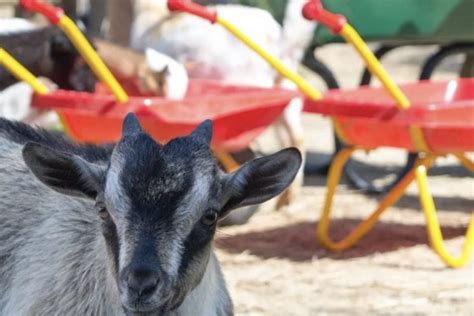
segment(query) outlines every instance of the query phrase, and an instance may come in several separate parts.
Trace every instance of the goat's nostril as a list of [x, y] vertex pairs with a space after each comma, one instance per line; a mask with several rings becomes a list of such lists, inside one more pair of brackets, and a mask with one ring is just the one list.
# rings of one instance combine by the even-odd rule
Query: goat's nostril
[[145, 297], [153, 294], [159, 283], [159, 277], [157, 272], [150, 270], [139, 269], [130, 271], [128, 275], [127, 280], [128, 289], [136, 294], [141, 297]]

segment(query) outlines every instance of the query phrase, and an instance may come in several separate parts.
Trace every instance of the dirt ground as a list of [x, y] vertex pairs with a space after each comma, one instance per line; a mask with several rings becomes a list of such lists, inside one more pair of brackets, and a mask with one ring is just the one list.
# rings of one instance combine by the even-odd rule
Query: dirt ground
[[[267, 203], [249, 223], [240, 227], [220, 228], [217, 241], [218, 253], [234, 302], [237, 315], [474, 315], [474, 267], [473, 260], [465, 267], [455, 270], [446, 268], [428, 245], [424, 218], [419, 206], [416, 187], [412, 185], [405, 196], [384, 214], [374, 230], [353, 249], [337, 254], [326, 251], [316, 240], [314, 232], [322, 207], [325, 191], [325, 176], [306, 177], [302, 191], [294, 204], [274, 212], [274, 202]], [[448, 249], [457, 254], [461, 248], [465, 230], [473, 209], [474, 189], [473, 177], [451, 158], [439, 160], [430, 174], [430, 185], [435, 197]], [[343, 182], [334, 204], [332, 233], [335, 238], [342, 237], [362, 218], [374, 209], [380, 197], [365, 195], [351, 189]], [[331, 45], [320, 50], [317, 55], [333, 69], [344, 87], [352, 87], [356, 85], [361, 73], [361, 64], [353, 52], [343, 45]], [[399, 82], [416, 81], [423, 58], [434, 51], [432, 47], [419, 48], [403, 48], [386, 59], [387, 68]], [[330, 125], [326, 119], [312, 115], [304, 115], [304, 123], [311, 160], [327, 158], [332, 149]], [[360, 155], [359, 166], [366, 176], [375, 176], [403, 165], [404, 153], [396, 150], [381, 150], [367, 155]], [[435, 78], [452, 78], [462, 62], [462, 58], [453, 58], [439, 70]], [[257, 144], [269, 152], [275, 149], [272, 133], [268, 133]]]

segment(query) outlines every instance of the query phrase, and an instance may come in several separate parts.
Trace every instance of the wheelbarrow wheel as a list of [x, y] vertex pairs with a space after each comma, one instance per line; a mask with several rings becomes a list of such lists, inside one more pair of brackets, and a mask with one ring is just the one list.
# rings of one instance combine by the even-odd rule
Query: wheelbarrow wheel
[[[417, 157], [416, 152], [407, 154], [405, 166], [397, 172], [395, 179], [388, 183], [382, 186], [377, 186], [371, 181], [363, 177], [361, 173], [356, 168], [355, 164], [350, 161], [347, 164], [344, 171], [350, 185], [369, 194], [377, 194], [386, 192], [392, 189], [413, 167]], [[444, 59], [452, 55], [463, 53], [468, 54], [474, 52], [474, 44], [468, 43], [456, 43], [442, 47], [434, 54], [429, 57], [424, 64], [420, 73], [419, 80], [430, 80], [435, 70], [441, 63]], [[401, 46], [387, 46], [383, 45], [374, 52], [374, 53], [379, 60], [388, 53]], [[361, 86], [370, 84], [371, 79], [372, 77], [368, 69], [365, 69], [360, 83]], [[341, 143], [336, 143], [336, 150], [338, 151], [344, 147]]]
[[[334, 75], [330, 69], [322, 62], [315, 57], [314, 50], [317, 48], [313, 46], [307, 49], [303, 58], [302, 64], [317, 75], [323, 80], [325, 84], [328, 89], [338, 89], [339, 85]], [[304, 173], [308, 175], [315, 175], [313, 174], [325, 175], [328, 173], [329, 167], [334, 156], [337, 152], [343, 145], [334, 132], [335, 151], [327, 161], [322, 162], [317, 162], [311, 161], [307, 158], [304, 168]]]
[[[377, 186], [371, 181], [364, 177], [353, 162], [349, 161], [344, 168], [344, 172], [350, 185], [369, 194], [376, 194], [384, 192], [388, 190], [398, 183], [401, 178], [411, 169], [416, 158], [417, 157], [409, 154], [405, 165], [401, 170], [397, 172], [395, 179], [389, 183], [381, 186]], [[338, 89], [339, 85], [334, 75], [327, 66], [317, 59], [314, 55], [314, 51], [315, 47], [310, 47], [306, 52], [303, 60], [303, 64], [312, 71], [323, 79], [328, 89]], [[339, 151], [345, 147], [344, 143], [334, 134], [334, 138], [335, 150], [329, 161], [325, 163], [315, 163], [308, 160], [305, 166], [305, 174], [327, 174], [331, 162], [333, 158]], [[374, 53], [379, 60], [385, 55], [397, 47], [384, 45], [377, 49]], [[361, 79], [360, 85], [369, 85], [372, 75], [366, 68]]]
[[407, 156], [405, 165], [396, 173], [395, 179], [386, 184], [378, 186], [369, 180], [363, 177], [360, 172], [355, 166], [354, 161], [348, 161], [345, 167], [344, 171], [348, 181], [351, 186], [368, 194], [377, 194], [384, 193], [389, 191], [398, 184], [401, 179], [412, 169], [417, 159], [418, 154], [414, 153], [409, 153]]

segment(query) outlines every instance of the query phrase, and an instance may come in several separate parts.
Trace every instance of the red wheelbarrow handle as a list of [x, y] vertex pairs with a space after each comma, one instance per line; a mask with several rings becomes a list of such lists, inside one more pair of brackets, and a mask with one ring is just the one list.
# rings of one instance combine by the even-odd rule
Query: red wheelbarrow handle
[[310, 0], [303, 6], [302, 13], [305, 18], [309, 20], [314, 20], [319, 22], [324, 25], [336, 34], [340, 33], [340, 32], [347, 21], [345, 17], [341, 15], [335, 14], [325, 10], [322, 5], [321, 0]]
[[168, 0], [167, 3], [169, 10], [172, 11], [186, 12], [200, 17], [205, 19], [214, 24], [217, 20], [217, 12], [209, 9], [204, 6], [195, 3], [189, 0]]
[[28, 11], [40, 13], [50, 20], [50, 22], [57, 25], [60, 19], [64, 14], [63, 9], [56, 7], [52, 6], [41, 1], [35, 0], [20, 0], [21, 7]]

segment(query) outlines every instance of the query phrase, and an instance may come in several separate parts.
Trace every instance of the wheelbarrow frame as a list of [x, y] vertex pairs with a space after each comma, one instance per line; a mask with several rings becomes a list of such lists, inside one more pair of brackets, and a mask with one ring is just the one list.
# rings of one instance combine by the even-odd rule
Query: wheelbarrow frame
[[[465, 265], [469, 259], [474, 243], [474, 214], [471, 215], [471, 220], [466, 234], [464, 248], [457, 258], [448, 253], [444, 245], [439, 224], [436, 217], [436, 210], [432, 195], [429, 190], [427, 180], [427, 171], [436, 157], [447, 153], [432, 152], [424, 139], [423, 131], [416, 125], [410, 127], [412, 134], [412, 139], [418, 154], [418, 159], [413, 167], [385, 196], [371, 215], [364, 220], [350, 233], [340, 241], [334, 242], [329, 235], [330, 216], [335, 189], [340, 180], [343, 168], [349, 158], [358, 150], [367, 150], [367, 148], [359, 148], [356, 143], [351, 145], [346, 141], [348, 147], [336, 154], [329, 171], [327, 185], [327, 191], [323, 211], [317, 230], [317, 236], [324, 246], [330, 250], [337, 251], [348, 249], [357, 243], [364, 235], [368, 233], [384, 211], [398, 200], [403, 194], [408, 185], [416, 179], [420, 195], [420, 203], [424, 212], [427, 225], [427, 229], [432, 247], [445, 264], [451, 267], [459, 267]], [[361, 53], [364, 45], [356, 39], [351, 38], [352, 34], [345, 34], [345, 27], [340, 25], [341, 16], [334, 15], [324, 9], [319, 0], [313, 0], [306, 4], [303, 12], [306, 18], [316, 20], [322, 23], [335, 33], [341, 35]], [[474, 171], [474, 164], [462, 153], [453, 153], [468, 170]], [[335, 128], [339, 138], [344, 139], [343, 127], [338, 124], [337, 120], [333, 118]], [[370, 71], [374, 74], [373, 61], [368, 58], [364, 58]], [[406, 107], [400, 107], [401, 112], [410, 106], [409, 101]]]

